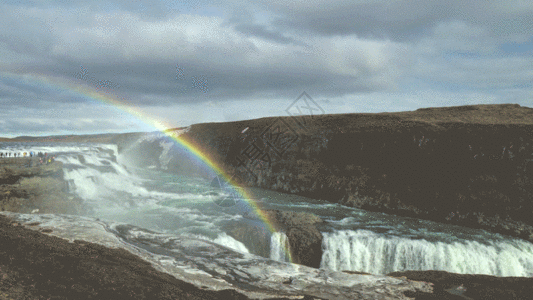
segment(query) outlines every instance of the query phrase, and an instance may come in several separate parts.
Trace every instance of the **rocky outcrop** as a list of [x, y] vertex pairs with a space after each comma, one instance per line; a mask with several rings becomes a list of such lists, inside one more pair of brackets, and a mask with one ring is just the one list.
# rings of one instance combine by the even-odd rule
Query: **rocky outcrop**
[[63, 171], [61, 162], [53, 162], [49, 164], [40, 164], [37, 158], [8, 158], [0, 159], [0, 210], [7, 211], [27, 213], [33, 212], [46, 213], [65, 213], [76, 214], [81, 212], [85, 209], [80, 198], [68, 192], [68, 185], [63, 179]]
[[[533, 156], [533, 109], [511, 104], [497, 105], [477, 105], [421, 109], [409, 112], [367, 114], [348, 114], [266, 118], [235, 122], [195, 124], [186, 129], [168, 130], [167, 135], [180, 134], [181, 140], [199, 150], [211, 161], [215, 162], [239, 184], [258, 187], [320, 199], [364, 209], [488, 230], [523, 238], [533, 241]], [[130, 133], [115, 135], [107, 135], [51, 137], [54, 141], [91, 141], [117, 144], [120, 153], [130, 155], [139, 166], [152, 167], [175, 173], [206, 175], [206, 168], [190, 158], [190, 151], [179, 147], [170, 138], [158, 133]]]
[[240, 184], [307, 196], [359, 208], [483, 229], [519, 237], [533, 241], [533, 159], [533, 109], [516, 105], [476, 105], [469, 106], [421, 109], [411, 112], [363, 114], [323, 115], [306, 117], [305, 127], [299, 127], [291, 117], [269, 118], [227, 123], [196, 124], [180, 137], [208, 153]]
[[[55, 216], [53, 221], [47, 216], [35, 216], [30, 219], [28, 215], [8, 213], [0, 213], [0, 245], [10, 245], [0, 248], [0, 277], [2, 281], [0, 293], [2, 299], [219, 299], [268, 299], [272, 300], [293, 299], [313, 300], [324, 299], [350, 300], [357, 299], [409, 300], [405, 294], [431, 293], [432, 289], [429, 284], [384, 276], [360, 276], [282, 263], [252, 255], [246, 255], [201, 239], [172, 235], [152, 243], [145, 243], [137, 231], [126, 225], [116, 227], [116, 231], [91, 218], [78, 218], [74, 216]], [[158, 244], [157, 255], [142, 255], [143, 249], [154, 251], [150, 244]], [[66, 232], [86, 232], [81, 241]], [[161, 261], [159, 255], [167, 256]]]
[[532, 298], [533, 290], [533, 278], [515, 277], [498, 277], [486, 275], [480, 275], [458, 274], [441, 271], [406, 271], [402, 272], [395, 272], [387, 274], [387, 276], [431, 283], [433, 287], [432, 293], [428, 293], [419, 291], [405, 294], [408, 296], [418, 299], [503, 299], [522, 299], [524, 300]]
[[[322, 235], [315, 225], [323, 223], [322, 218], [310, 213], [274, 210], [262, 210], [263, 215], [273, 226], [276, 231], [282, 232], [287, 236], [292, 262], [316, 268], [319, 268], [322, 255]], [[238, 240], [244, 243], [251, 252], [265, 257], [269, 257], [270, 241], [270, 233], [267, 228], [257, 226], [263, 224], [249, 224], [246, 222], [241, 222], [241, 224], [233, 228], [226, 228], [231, 235]], [[244, 217], [250, 220], [258, 220], [258, 216], [253, 213], [247, 213]]]
[[289, 249], [291, 253], [292, 262], [316, 268], [320, 268], [320, 263], [322, 256], [322, 235], [315, 225], [324, 222], [317, 216], [312, 213], [271, 210], [263, 211], [269, 220], [273, 220], [278, 231], [283, 231], [287, 237], [289, 242]]

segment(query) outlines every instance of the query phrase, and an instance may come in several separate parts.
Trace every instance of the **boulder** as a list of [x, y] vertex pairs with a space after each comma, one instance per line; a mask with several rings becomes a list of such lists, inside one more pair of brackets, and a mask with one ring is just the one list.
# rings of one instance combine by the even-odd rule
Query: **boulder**
[[292, 262], [316, 268], [320, 268], [320, 263], [322, 256], [322, 235], [315, 225], [324, 222], [321, 218], [311, 213], [274, 210], [264, 210], [263, 212], [267, 217], [273, 223], [276, 230], [284, 232], [288, 239]]

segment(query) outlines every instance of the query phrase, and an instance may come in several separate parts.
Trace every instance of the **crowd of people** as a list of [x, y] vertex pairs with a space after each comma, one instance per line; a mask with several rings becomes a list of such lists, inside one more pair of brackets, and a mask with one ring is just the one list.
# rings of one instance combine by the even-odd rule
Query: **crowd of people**
[[30, 158], [34, 157], [38, 157], [39, 159], [39, 163], [42, 164], [47, 164], [51, 163], [55, 161], [56, 156], [54, 155], [48, 154], [46, 151], [45, 153], [41, 152], [36, 153], [32, 151], [26, 152], [16, 152], [8, 151], [6, 152], [0, 152], [0, 159], [5, 158], [9, 158], [14, 157], [12, 158], [30, 157]]

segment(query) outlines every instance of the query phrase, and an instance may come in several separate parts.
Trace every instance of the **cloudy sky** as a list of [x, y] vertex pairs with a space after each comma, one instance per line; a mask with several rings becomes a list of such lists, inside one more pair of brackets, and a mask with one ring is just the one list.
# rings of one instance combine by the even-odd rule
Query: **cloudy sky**
[[218, 122], [287, 115], [286, 109], [305, 91], [325, 113], [346, 113], [414, 110], [418, 108], [472, 104], [515, 103], [533, 108], [533, 1], [521, 0], [496, 1], [486, 0], [341, 0], [332, 2], [324, 0], [214, 0], [172, 1], [150, 0], [84, 0], [26, 1], [1, 0], [0, 8], [0, 136], [101, 133], [106, 132], [153, 131], [155, 122], [172, 128], [203, 122]]

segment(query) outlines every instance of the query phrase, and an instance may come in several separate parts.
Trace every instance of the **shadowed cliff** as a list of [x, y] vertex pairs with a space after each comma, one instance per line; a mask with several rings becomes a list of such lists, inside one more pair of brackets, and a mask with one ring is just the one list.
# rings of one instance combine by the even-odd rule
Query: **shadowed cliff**
[[49, 164], [40, 164], [37, 157], [27, 158], [4, 158], [0, 159], [0, 210], [27, 213], [33, 212], [46, 213], [65, 213], [76, 214], [81, 212], [85, 209], [80, 198], [68, 191], [68, 184], [63, 178], [63, 163], [55, 161]]
[[364, 209], [478, 228], [533, 240], [533, 109], [516, 105], [477, 105], [471, 106], [420, 109], [412, 112], [305, 116], [295, 119], [290, 117], [268, 118], [238, 122], [197, 124], [181, 137], [210, 153], [240, 184], [302, 195]]

